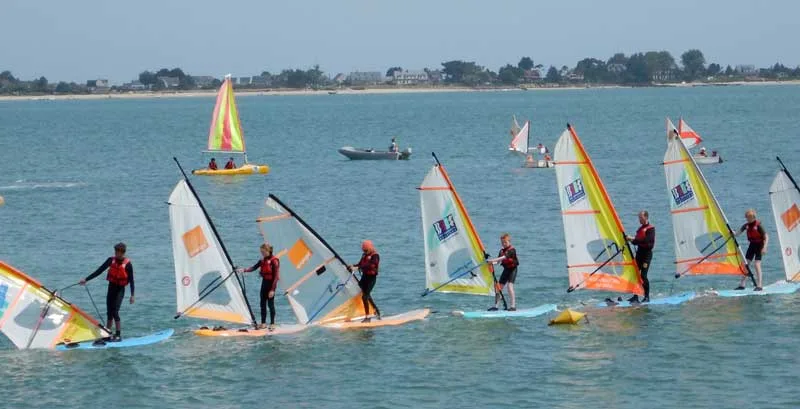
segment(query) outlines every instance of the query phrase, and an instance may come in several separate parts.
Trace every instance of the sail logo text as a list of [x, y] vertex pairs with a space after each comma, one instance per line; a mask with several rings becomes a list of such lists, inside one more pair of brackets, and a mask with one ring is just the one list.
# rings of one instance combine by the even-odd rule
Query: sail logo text
[[677, 207], [682, 205], [693, 198], [694, 198], [694, 194], [690, 184], [688, 180], [684, 180], [676, 186], [671, 189], [672, 195]]
[[580, 177], [571, 183], [565, 186], [565, 189], [567, 196], [570, 205], [585, 197], [586, 195], [582, 181]]
[[445, 217], [445, 218], [438, 221], [433, 224], [435, 230], [439, 241], [443, 241], [449, 237], [455, 234], [458, 230], [452, 212]]

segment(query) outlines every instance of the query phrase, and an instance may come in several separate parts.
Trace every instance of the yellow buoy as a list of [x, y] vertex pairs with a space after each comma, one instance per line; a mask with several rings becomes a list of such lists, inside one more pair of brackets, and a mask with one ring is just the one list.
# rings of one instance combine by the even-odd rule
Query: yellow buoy
[[550, 321], [548, 325], [572, 324], [576, 324], [587, 314], [578, 312], [568, 309], [567, 309]]

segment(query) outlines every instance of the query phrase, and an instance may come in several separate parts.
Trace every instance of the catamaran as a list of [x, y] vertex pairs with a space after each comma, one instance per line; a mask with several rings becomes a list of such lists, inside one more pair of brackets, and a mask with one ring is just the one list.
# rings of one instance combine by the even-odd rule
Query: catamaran
[[192, 174], [204, 176], [265, 174], [269, 172], [269, 165], [256, 165], [248, 163], [243, 133], [233, 90], [231, 76], [227, 75], [219, 89], [208, 135], [207, 153], [216, 153], [226, 156], [234, 154], [243, 154], [244, 165], [231, 169], [193, 169]]
[[663, 162], [670, 205], [674, 235], [676, 279], [686, 275], [717, 275], [752, 276], [727, 219], [703, 174], [685, 144], [673, 134], [670, 138]]
[[[671, 135], [675, 134], [679, 135], [687, 149], [691, 149], [697, 146], [702, 142], [702, 138], [687, 123], [681, 116], [677, 129], [670, 119], [666, 117], [667, 135], [667, 140], [670, 140]], [[699, 164], [713, 164], [722, 163], [723, 161], [721, 157], [716, 151], [712, 151], [710, 155], [706, 153], [705, 147], [701, 147], [699, 153], [693, 155], [695, 162]]]
[[172, 329], [165, 330], [143, 337], [126, 338], [118, 342], [106, 342], [111, 336], [111, 332], [87, 313], [58, 295], [58, 291], [52, 291], [21, 271], [0, 260], [0, 331], [19, 349], [53, 349], [60, 350], [83, 349], [99, 349], [129, 347], [151, 344], [165, 340], [174, 333]]
[[234, 269], [235, 264], [231, 258], [211, 219], [182, 168], [183, 178], [177, 183], [168, 200], [175, 272], [177, 311], [175, 318], [185, 316], [237, 324], [240, 327], [229, 329], [221, 326], [203, 327], [194, 331], [195, 334], [205, 336], [262, 336], [297, 332], [305, 328], [304, 326], [280, 325], [271, 330], [259, 329], [246, 294], [244, 277]]
[[[561, 135], [554, 150], [555, 168], [560, 200], [566, 245], [569, 285], [567, 292], [584, 289], [643, 295], [642, 279], [631, 248], [625, 237], [625, 230], [601, 179], [574, 128], [569, 125]], [[632, 306], [629, 301], [615, 301], [608, 298], [600, 306]], [[654, 299], [648, 304], [674, 304], [676, 299]]]
[[792, 293], [800, 289], [800, 188], [779, 157], [777, 159], [781, 166], [772, 183], [769, 191], [772, 209], [776, 224], [784, 269], [785, 279], [763, 287], [762, 291], [756, 292], [746, 291], [718, 291], [719, 295], [737, 296], [750, 295], [783, 294]]
[[[286, 298], [294, 313], [298, 324], [302, 326], [318, 326], [341, 329], [354, 328], [365, 328], [398, 325], [423, 319], [430, 313], [430, 309], [419, 309], [392, 316], [381, 316], [378, 307], [370, 297], [371, 312], [368, 316], [364, 308], [358, 277], [347, 269], [347, 265], [342, 258], [322, 237], [291, 209], [271, 193], [267, 199], [261, 215], [257, 220], [264, 239], [272, 245], [277, 257], [282, 260], [280, 273], [282, 293]], [[363, 320], [375, 317], [379, 319]]]
[[[419, 186], [425, 256], [426, 289], [422, 296], [435, 292], [495, 296], [496, 282], [492, 265], [486, 262], [488, 255], [463, 203], [444, 167], [433, 153], [435, 163]], [[467, 318], [500, 317], [533, 317], [556, 309], [554, 303], [532, 309], [522, 309], [515, 311], [481, 311], [473, 312], [455, 311], [454, 314]]]

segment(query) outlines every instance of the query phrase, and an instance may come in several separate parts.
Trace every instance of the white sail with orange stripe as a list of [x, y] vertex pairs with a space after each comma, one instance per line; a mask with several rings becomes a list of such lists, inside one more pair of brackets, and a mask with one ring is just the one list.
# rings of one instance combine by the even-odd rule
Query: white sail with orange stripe
[[93, 318], [74, 305], [61, 298], [32, 278], [0, 260], [0, 330], [18, 349], [39, 348], [53, 349], [58, 343], [70, 343], [94, 340], [109, 337], [110, 333]]
[[581, 288], [643, 295], [642, 279], [629, 245], [626, 240], [623, 226], [599, 176], [574, 129], [569, 125], [557, 142], [554, 153], [555, 164], [566, 244], [570, 291]]
[[676, 276], [702, 274], [717, 274], [746, 275], [747, 271], [742, 254], [727, 219], [703, 175], [686, 146], [680, 139], [674, 137], [670, 138], [663, 162], [673, 224], [676, 256]]
[[509, 146], [510, 151], [518, 152], [523, 154], [527, 154], [529, 145], [530, 121], [526, 121], [522, 127], [514, 136]]
[[511, 133], [512, 138], [519, 133], [519, 132], [521, 128], [517, 121], [516, 117], [512, 114], [512, 120], [510, 133]]
[[686, 122], [683, 118], [680, 117], [678, 127], [677, 129], [681, 139], [686, 147], [690, 149], [698, 145], [702, 142], [702, 139], [697, 132], [694, 131]]
[[800, 282], [800, 190], [788, 170], [783, 168], [775, 177], [770, 188], [770, 197], [778, 235], [785, 273], [787, 281]]

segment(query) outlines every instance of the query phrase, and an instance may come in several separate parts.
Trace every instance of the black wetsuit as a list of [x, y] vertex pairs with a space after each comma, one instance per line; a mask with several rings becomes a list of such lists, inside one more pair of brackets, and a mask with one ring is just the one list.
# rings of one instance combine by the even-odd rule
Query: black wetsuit
[[647, 276], [652, 258], [652, 253], [655, 243], [655, 227], [648, 223], [640, 227], [635, 238], [630, 242], [637, 246], [635, 257], [636, 262], [641, 274], [643, 285], [645, 299], [649, 301], [650, 288]]
[[[121, 307], [125, 294], [125, 286], [122, 286], [109, 282], [108, 287], [106, 300], [107, 316], [107, 320], [112, 320], [120, 321], [119, 311]], [[114, 257], [109, 257], [97, 270], [85, 278], [87, 282], [95, 278], [110, 267]], [[131, 288], [131, 296], [134, 296], [135, 289], [134, 278], [134, 273], [131, 261], [129, 261], [126, 266], [126, 270], [128, 278], [128, 283]]]
[[[269, 310], [270, 324], [274, 326], [276, 314], [274, 296], [269, 297], [269, 291], [276, 291], [277, 283], [279, 279], [279, 262], [277, 258], [272, 258], [274, 261], [270, 275], [271, 279], [267, 279], [264, 275], [266, 273], [262, 273], [262, 279], [260, 291], [260, 312], [261, 324], [266, 324], [266, 318], [267, 306]], [[245, 271], [252, 271], [261, 270], [262, 268], [263, 259], [259, 259], [253, 266]]]
[[766, 233], [759, 221], [753, 221], [755, 222], [745, 223], [740, 229], [741, 232], [747, 231], [749, 244], [744, 258], [749, 261], [757, 260], [758, 261], [762, 260], [762, 252], [764, 245], [764, 238], [766, 237]]

